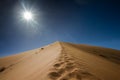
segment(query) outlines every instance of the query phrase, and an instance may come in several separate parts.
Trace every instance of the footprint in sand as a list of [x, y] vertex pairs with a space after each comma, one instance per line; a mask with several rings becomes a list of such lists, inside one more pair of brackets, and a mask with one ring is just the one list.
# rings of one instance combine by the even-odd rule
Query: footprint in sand
[[65, 68], [67, 71], [75, 69], [74, 68], [74, 66], [72, 65], [66, 65]]
[[87, 80], [100, 80], [100, 79], [93, 75], [88, 72], [81, 72], [82, 79]]
[[70, 80], [69, 77], [65, 76], [67, 77], [63, 77], [60, 79], [58, 80]]
[[60, 67], [61, 65], [61, 63], [58, 63], [54, 64], [54, 67]]
[[50, 72], [48, 75], [50, 79], [56, 79], [62, 75], [58, 72]]
[[58, 78], [63, 74], [64, 74], [65, 70], [66, 69], [62, 68], [60, 69], [55, 69], [50, 72], [49, 73], [48, 75], [50, 79], [54, 79], [54, 80]]

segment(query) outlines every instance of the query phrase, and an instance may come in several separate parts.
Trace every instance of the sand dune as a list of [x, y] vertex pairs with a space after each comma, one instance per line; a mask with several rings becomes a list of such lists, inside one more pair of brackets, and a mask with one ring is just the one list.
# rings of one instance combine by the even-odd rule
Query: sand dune
[[29, 51], [14, 55], [1, 58], [0, 59], [0, 80], [120, 80], [120, 75], [119, 77], [120, 71], [120, 51], [106, 48], [92, 46], [86, 45], [73, 44], [69, 43], [61, 42], [56, 42], [54, 43], [44, 47]]

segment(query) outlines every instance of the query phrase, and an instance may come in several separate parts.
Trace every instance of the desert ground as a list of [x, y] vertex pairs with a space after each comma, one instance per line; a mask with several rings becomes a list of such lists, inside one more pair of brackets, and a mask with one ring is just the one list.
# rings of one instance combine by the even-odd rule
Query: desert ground
[[64, 42], [56, 42], [49, 45], [36, 49], [9, 56], [4, 57], [0, 58], [0, 80], [120, 80], [120, 51], [118, 50], [111, 49], [107, 48], [93, 46], [81, 44], [76, 44]]

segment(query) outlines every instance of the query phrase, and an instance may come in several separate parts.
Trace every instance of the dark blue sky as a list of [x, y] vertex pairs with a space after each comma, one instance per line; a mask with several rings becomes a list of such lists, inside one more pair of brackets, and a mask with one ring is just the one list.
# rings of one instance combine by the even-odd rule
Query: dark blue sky
[[[0, 56], [4, 56], [12, 54], [21, 52], [32, 49], [38, 48], [42, 46], [46, 45], [55, 41], [61, 41], [77, 43], [84, 44], [88, 44], [93, 45], [106, 47], [120, 50], [120, 1], [118, 0], [17, 0], [2, 0], [4, 1], [0, 1]], [[31, 27], [27, 26], [25, 22], [21, 22], [18, 16], [21, 16], [18, 14], [22, 5], [20, 4], [24, 3], [25, 5], [29, 5], [29, 7], [33, 7], [33, 8], [39, 16], [37, 16], [37, 19], [38, 25], [34, 25], [34, 27]]]

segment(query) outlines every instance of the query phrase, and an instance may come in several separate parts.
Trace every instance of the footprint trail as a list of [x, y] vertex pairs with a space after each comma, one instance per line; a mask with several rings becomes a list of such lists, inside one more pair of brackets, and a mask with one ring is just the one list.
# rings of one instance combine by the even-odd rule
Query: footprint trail
[[54, 64], [51, 70], [49, 71], [48, 76], [50, 80], [102, 80], [93, 75], [89, 72], [82, 68], [84, 67], [80, 65], [78, 61], [73, 58], [73, 57], [62, 51], [62, 52], [59, 57]]

